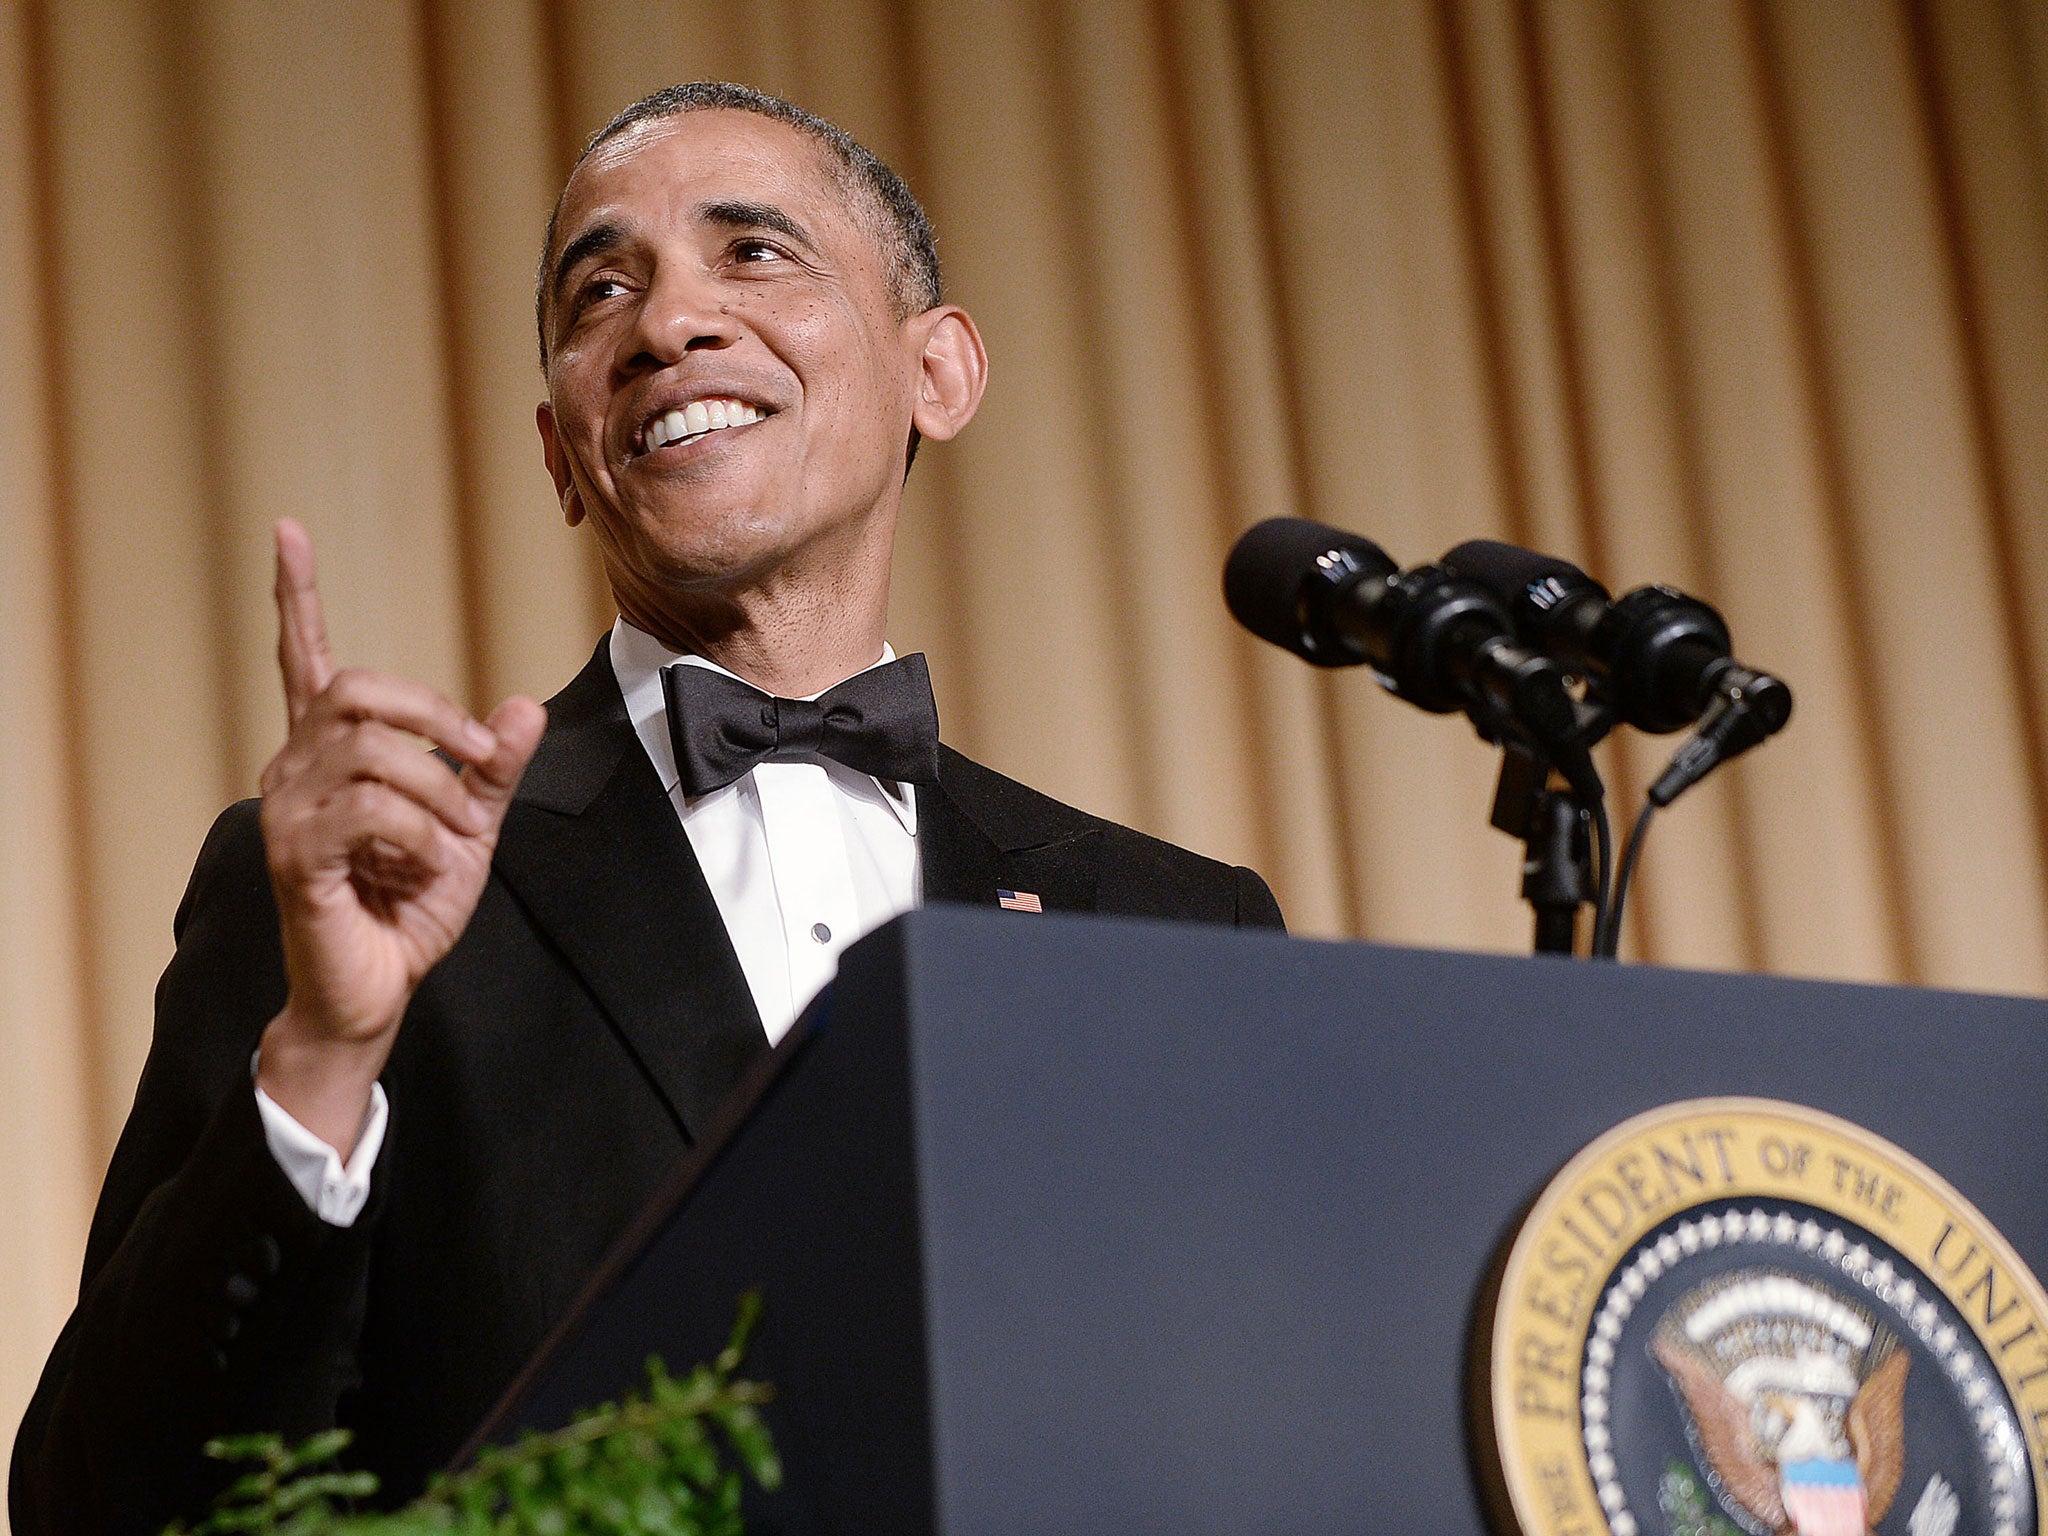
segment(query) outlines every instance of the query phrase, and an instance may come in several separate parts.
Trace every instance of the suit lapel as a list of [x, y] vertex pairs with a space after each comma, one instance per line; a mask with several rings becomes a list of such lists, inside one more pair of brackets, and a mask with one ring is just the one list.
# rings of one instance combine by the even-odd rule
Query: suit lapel
[[963, 812], [942, 784], [935, 786], [920, 786], [917, 791], [917, 826], [924, 902], [996, 906], [998, 889], [1003, 887], [1004, 868], [1002, 852], [977, 823]]
[[[751, 1060], [768, 1048], [750, 990], [700, 865], [628, 717], [602, 641], [588, 666], [549, 705], [550, 727], [523, 778], [497, 851], [494, 871], [578, 976], [688, 1136], [700, 1131]], [[918, 825], [924, 900], [996, 907], [999, 889], [1037, 895], [1047, 910], [1094, 911], [1103, 841], [1102, 824], [941, 748], [941, 782], [918, 790]]]
[[941, 782], [918, 791], [918, 825], [924, 901], [997, 907], [999, 889], [1038, 895], [1046, 910], [1094, 911], [1103, 838], [1100, 823], [985, 770], [949, 748], [941, 748]]
[[745, 976], [689, 841], [628, 719], [604, 643], [588, 665], [549, 705], [550, 726], [509, 811], [495, 862], [496, 873], [577, 974], [688, 1135], [700, 1131], [749, 1061], [768, 1046]]

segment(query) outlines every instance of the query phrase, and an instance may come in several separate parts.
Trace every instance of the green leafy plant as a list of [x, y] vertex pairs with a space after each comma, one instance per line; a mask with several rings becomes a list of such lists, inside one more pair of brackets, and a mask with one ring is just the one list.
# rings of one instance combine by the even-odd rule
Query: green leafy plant
[[[511, 1446], [487, 1449], [468, 1470], [437, 1477], [418, 1501], [395, 1513], [354, 1512], [352, 1505], [377, 1491], [376, 1476], [337, 1465], [351, 1438], [348, 1430], [331, 1430], [290, 1448], [273, 1435], [228, 1437], [208, 1442], [205, 1454], [220, 1461], [255, 1464], [218, 1496], [210, 1513], [197, 1526], [173, 1525], [165, 1536], [451, 1536], [741, 1536], [742, 1469], [764, 1488], [779, 1487], [782, 1469], [758, 1407], [772, 1396], [768, 1385], [734, 1378], [762, 1304], [757, 1291], [744, 1295], [731, 1339], [715, 1361], [676, 1379], [657, 1357], [647, 1362], [647, 1390], [580, 1414], [565, 1429], [528, 1434]], [[727, 1449], [740, 1465], [727, 1465]]]
[[1710, 1505], [1706, 1491], [1691, 1468], [1682, 1462], [1674, 1459], [1668, 1461], [1659, 1488], [1659, 1504], [1667, 1520], [1671, 1536], [1742, 1536], [1734, 1525]]

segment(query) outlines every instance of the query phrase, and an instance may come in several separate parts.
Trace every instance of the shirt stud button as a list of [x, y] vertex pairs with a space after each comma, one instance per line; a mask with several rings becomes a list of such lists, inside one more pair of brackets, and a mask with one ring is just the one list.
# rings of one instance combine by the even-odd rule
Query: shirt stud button
[[831, 929], [823, 922], [813, 923], [810, 932], [815, 941], [821, 944], [830, 942], [832, 935]]

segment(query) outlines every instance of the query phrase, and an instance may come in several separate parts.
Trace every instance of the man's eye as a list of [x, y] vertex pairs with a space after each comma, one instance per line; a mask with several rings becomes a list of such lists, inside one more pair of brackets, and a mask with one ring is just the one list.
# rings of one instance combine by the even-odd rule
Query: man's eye
[[598, 277], [586, 282], [578, 291], [574, 308], [579, 311], [594, 303], [610, 298], [626, 291], [624, 283], [616, 278]]
[[759, 239], [744, 239], [735, 242], [732, 248], [735, 259], [742, 262], [759, 262], [783, 259], [784, 254], [778, 247], [767, 241]]

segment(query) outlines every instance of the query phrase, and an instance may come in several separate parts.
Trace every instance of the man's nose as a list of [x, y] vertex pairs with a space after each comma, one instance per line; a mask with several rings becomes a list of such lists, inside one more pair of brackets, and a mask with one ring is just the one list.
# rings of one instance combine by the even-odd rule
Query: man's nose
[[721, 349], [737, 340], [742, 327], [719, 296], [716, 283], [707, 273], [671, 270], [659, 271], [642, 297], [623, 349], [626, 368], [667, 367], [692, 350]]

